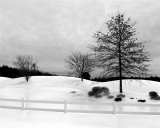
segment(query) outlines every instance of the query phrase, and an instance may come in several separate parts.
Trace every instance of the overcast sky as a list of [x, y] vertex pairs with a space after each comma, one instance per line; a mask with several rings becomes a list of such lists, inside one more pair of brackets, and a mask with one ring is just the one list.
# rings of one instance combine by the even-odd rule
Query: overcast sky
[[151, 72], [156, 74], [160, 73], [160, 7], [159, 8], [160, 2], [159, 0], [0, 0], [0, 66], [5, 65], [13, 66], [12, 63], [17, 55], [24, 55], [28, 54], [31, 55], [39, 61], [38, 65], [41, 70], [52, 72], [62, 72], [66, 70], [65, 65], [65, 60], [68, 55], [73, 51], [79, 50], [85, 52], [89, 50], [87, 47], [95, 44], [94, 40], [92, 36], [98, 30], [104, 29], [104, 22], [106, 21], [118, 11], [125, 13], [126, 17], [131, 17], [132, 21], [137, 21], [136, 27], [139, 34], [139, 39], [142, 40], [150, 41], [150, 43], [146, 45], [146, 49], [150, 52], [151, 56]]

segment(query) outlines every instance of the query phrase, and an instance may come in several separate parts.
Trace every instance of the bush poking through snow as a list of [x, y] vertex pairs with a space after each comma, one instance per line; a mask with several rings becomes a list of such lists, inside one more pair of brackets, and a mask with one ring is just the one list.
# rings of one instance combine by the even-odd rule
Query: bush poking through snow
[[[88, 92], [88, 95], [91, 96], [95, 96], [97, 98], [101, 97], [99, 96], [100, 94], [102, 98], [102, 96], [107, 96], [111, 93], [109, 93], [109, 89], [106, 87], [100, 87], [97, 86], [93, 87], [91, 91]], [[98, 95], [98, 96], [97, 97], [97, 95]]]
[[153, 91], [149, 92], [150, 99], [155, 100], [160, 100], [160, 97], [157, 92]]
[[102, 93], [104, 88], [96, 86], [92, 88], [92, 91], [96, 93], [94, 94], [98, 94]]
[[149, 97], [153, 100], [160, 100], [160, 96], [156, 96], [158, 97]]
[[115, 98], [113, 97], [115, 96], [110, 95], [106, 98], [111, 99]]
[[146, 102], [146, 100], [139, 99], [138, 102]]
[[120, 98], [124, 98], [126, 96], [123, 94], [117, 94], [117, 96], [115, 97]]
[[69, 93], [71, 93], [75, 94], [76, 92], [77, 91], [72, 91]]
[[122, 101], [122, 98], [116, 98], [113, 100], [117, 102]]
[[98, 94], [94, 96], [96, 97], [94, 98], [101, 98], [103, 96], [99, 94]]
[[89, 95], [90, 97], [95, 95], [96, 94], [92, 91], [89, 91], [88, 93], [88, 97]]
[[104, 96], [108, 96], [110, 93], [108, 88], [104, 87], [102, 87], [103, 93]]
[[150, 97], [155, 97], [159, 96], [157, 92], [153, 91], [149, 92], [149, 94]]

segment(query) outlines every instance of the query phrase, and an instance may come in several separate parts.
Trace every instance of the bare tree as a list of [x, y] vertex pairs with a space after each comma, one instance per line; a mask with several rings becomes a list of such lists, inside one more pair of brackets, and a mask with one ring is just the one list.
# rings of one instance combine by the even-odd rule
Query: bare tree
[[24, 75], [27, 82], [28, 82], [28, 81], [31, 77], [31, 73], [35, 72], [38, 68], [37, 65], [37, 61], [32, 58], [34, 57], [27, 55], [23, 55], [25, 56], [17, 56], [15, 61], [13, 61], [13, 63], [17, 68], [21, 70], [22, 74]]
[[95, 66], [94, 60], [91, 58], [91, 54], [84, 54], [80, 52], [72, 52], [72, 54], [68, 56], [67, 60], [66, 58], [67, 68], [69, 69], [68, 73], [69, 75], [73, 75], [77, 77], [81, 78], [82, 82], [83, 80], [83, 73], [88, 72], [88, 73], [92, 72]]
[[96, 40], [97, 46], [91, 46], [91, 49], [95, 52], [96, 58], [97, 61], [99, 66], [103, 68], [104, 70], [102, 73], [103, 76], [112, 77], [119, 77], [120, 79], [120, 93], [122, 93], [123, 92], [122, 87], [122, 77], [133, 76], [143, 76], [147, 74], [149, 63], [148, 65], [149, 58], [149, 54], [144, 49], [144, 45], [142, 44], [146, 42], [137, 41], [136, 35], [135, 22], [133, 23], [130, 18], [126, 19], [125, 20], [124, 14], [117, 13], [117, 15], [112, 17], [109, 21], [105, 23], [106, 25], [107, 31], [106, 33], [98, 31], [94, 36]]

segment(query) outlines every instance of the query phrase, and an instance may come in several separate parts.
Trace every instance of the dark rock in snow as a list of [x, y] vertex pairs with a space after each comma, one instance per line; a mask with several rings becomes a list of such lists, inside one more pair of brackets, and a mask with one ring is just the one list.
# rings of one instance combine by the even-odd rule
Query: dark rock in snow
[[122, 101], [122, 98], [115, 98], [114, 100], [117, 102]]
[[139, 99], [138, 102], [146, 102], [146, 100]]

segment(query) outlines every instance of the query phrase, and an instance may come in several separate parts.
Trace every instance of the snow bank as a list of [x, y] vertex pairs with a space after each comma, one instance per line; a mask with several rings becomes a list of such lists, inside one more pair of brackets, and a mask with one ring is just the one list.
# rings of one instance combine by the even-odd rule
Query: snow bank
[[[143, 127], [148, 128], [156, 128], [160, 127], [160, 125], [158, 122], [160, 118], [159, 116], [130, 115], [125, 115], [91, 114], [85, 114], [71, 113], [63, 114], [65, 113], [48, 112], [26, 111], [16, 110], [0, 109], [0, 124], [1, 128], [17, 128], [21, 127], [26, 128], [34, 128], [36, 127], [41, 128], [45, 127], [50, 128], [56, 127], [57, 128], [114, 128], [139, 128]], [[111, 95], [115, 95], [119, 93], [119, 81], [107, 82], [97, 82], [86, 80], [82, 81], [78, 78], [71, 77], [53, 76], [33, 76], [27, 83], [24, 78], [20, 78], [12, 79], [0, 77], [0, 98], [18, 98], [18, 99], [22, 98], [34, 100], [34, 99], [39, 100], [66, 100], [75, 101], [79, 102], [79, 101], [102, 102], [112, 102], [114, 99], [110, 100], [105, 97], [98, 99], [88, 97], [88, 92], [92, 87], [97, 86], [105, 86], [110, 89]], [[122, 102], [137, 102], [137, 99], [145, 99], [149, 102], [155, 103], [159, 103], [159, 101], [151, 101], [148, 96], [148, 92], [153, 91], [157, 91], [160, 95], [160, 83], [158, 82], [142, 80], [141, 81], [131, 80], [123, 80], [123, 89], [126, 96]], [[96, 109], [100, 110], [103, 109], [107, 109], [107, 106], [100, 107], [94, 106], [77, 106], [77, 108], [84, 109], [82, 108], [92, 109]], [[26, 104], [26, 106], [35, 107], [42, 107], [42, 104], [31, 104], [33, 105]], [[146, 108], [135, 108], [141, 111]], [[159, 111], [159, 109], [151, 108], [155, 111]], [[135, 97], [131, 101], [130, 97]], [[4, 106], [4, 101], [0, 103]], [[131, 111], [134, 108], [130, 108]], [[46, 105], [45, 107], [50, 107]]]
[[0, 83], [2, 83], [6, 81], [11, 80], [11, 78], [1, 77], [0, 78]]
[[[97, 99], [88, 97], [88, 91], [90, 91], [92, 87], [97, 86], [103, 86], [108, 87], [112, 95], [116, 96], [115, 95], [119, 93], [119, 81], [103, 82], [98, 82], [86, 80], [82, 81], [78, 78], [73, 77], [57, 76], [34, 76], [28, 81], [30, 82], [26, 82], [24, 78], [18, 78], [12, 79], [0, 77], [0, 97], [24, 98], [44, 100], [76, 100], [85, 101], [83, 100], [90, 101], [94, 101], [107, 102], [106, 98]], [[160, 94], [160, 84], [159, 82], [144, 80], [123, 80], [123, 90], [125, 95], [126, 93], [126, 99], [125, 97], [124, 102], [137, 102], [137, 99], [145, 99], [150, 102], [148, 95], [149, 91], [156, 91]], [[135, 98], [134, 100], [130, 100], [131, 97]], [[72, 93], [75, 92], [77, 93]]]

